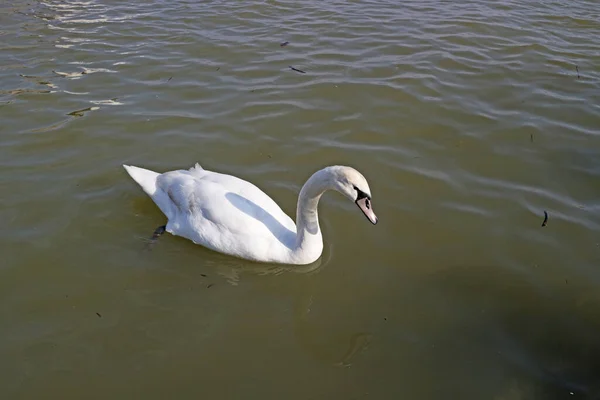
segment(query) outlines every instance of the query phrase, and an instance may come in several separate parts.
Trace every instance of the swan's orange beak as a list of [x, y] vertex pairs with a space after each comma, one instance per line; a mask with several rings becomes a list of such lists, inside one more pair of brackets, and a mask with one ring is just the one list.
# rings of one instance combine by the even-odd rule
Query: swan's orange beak
[[356, 201], [357, 206], [358, 206], [371, 223], [375, 225], [378, 221], [378, 219], [373, 210], [372, 205], [370, 198], [366, 197], [364, 197], [357, 200]]

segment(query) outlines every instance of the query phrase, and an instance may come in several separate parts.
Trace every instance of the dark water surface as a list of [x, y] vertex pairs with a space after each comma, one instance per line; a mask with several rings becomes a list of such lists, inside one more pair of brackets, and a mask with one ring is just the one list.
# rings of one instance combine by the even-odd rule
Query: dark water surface
[[[16, 1], [0, 5], [0, 396], [4, 399], [158, 398], [248, 399], [600, 399], [600, 7], [596, 1], [284, 1]], [[372, 227], [354, 206], [336, 193], [327, 193], [319, 207], [326, 249], [318, 264], [301, 268], [257, 265], [217, 254], [166, 234], [151, 251], [144, 251], [146, 240], [165, 218], [122, 168], [123, 162], [162, 171], [190, 167], [197, 162], [210, 169], [234, 174], [257, 183], [293, 217], [299, 187], [319, 167], [340, 163], [355, 166], [369, 179], [379, 223]], [[550, 219], [541, 227], [545, 209]]]

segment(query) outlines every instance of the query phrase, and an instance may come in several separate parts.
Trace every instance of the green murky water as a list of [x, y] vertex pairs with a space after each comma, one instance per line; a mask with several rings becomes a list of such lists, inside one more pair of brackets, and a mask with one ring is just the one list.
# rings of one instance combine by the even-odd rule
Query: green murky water
[[[600, 395], [600, 11], [595, 1], [557, 2], [334, 1], [330, 2], [254, 1], [17, 1], [0, 5], [0, 254], [0, 393], [5, 399], [74, 398], [162, 398], [176, 393], [179, 398], [240, 399], [598, 399]], [[319, 263], [302, 269], [253, 264], [223, 256], [166, 234], [151, 251], [145, 251], [146, 240], [165, 218], [122, 168], [123, 162], [164, 172], [196, 164], [254, 181], [294, 216], [298, 188], [319, 167], [340, 163], [355, 166], [369, 179], [379, 223], [372, 227], [352, 204], [333, 192], [326, 195], [319, 208], [326, 249]], [[545, 210], [549, 224], [541, 226]]]

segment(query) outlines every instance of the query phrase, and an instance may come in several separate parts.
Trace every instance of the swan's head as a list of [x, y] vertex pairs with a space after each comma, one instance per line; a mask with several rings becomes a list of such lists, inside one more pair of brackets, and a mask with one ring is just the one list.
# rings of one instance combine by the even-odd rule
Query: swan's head
[[334, 180], [334, 189], [341, 193], [356, 204], [372, 224], [376, 224], [378, 219], [373, 210], [371, 196], [371, 192], [367, 181], [363, 175], [353, 168], [344, 166], [337, 166], [333, 167], [330, 167]]

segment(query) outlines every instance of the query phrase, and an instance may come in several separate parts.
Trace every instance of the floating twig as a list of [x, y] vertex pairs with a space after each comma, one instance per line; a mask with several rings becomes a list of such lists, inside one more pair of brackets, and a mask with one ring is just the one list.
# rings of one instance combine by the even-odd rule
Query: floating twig
[[212, 283], [208, 285], [207, 288], [210, 288], [214, 285]]
[[100, 313], [96, 312], [96, 315], [101, 318], [102, 317]]
[[289, 41], [287, 41], [282, 43], [279, 45], [282, 47], [284, 47], [289, 44]]
[[89, 111], [94, 111], [99, 109], [99, 107], [87, 107], [87, 108], [74, 111], [67, 114], [67, 115], [77, 117], [82, 117], [84, 114], [85, 113]]
[[581, 79], [580, 78], [578, 67], [579, 66], [575, 65], [577, 74], [577, 79]]
[[173, 77], [172, 76], [168, 78], [167, 82], [169, 82]]
[[290, 69], [297, 72], [305, 74], [303, 73], [307, 73], [306, 72], [299, 69], [292, 67], [294, 66], [289, 66]]
[[547, 225], [548, 218], [548, 214], [545, 210], [544, 212], [544, 220], [541, 226], [544, 227]]

